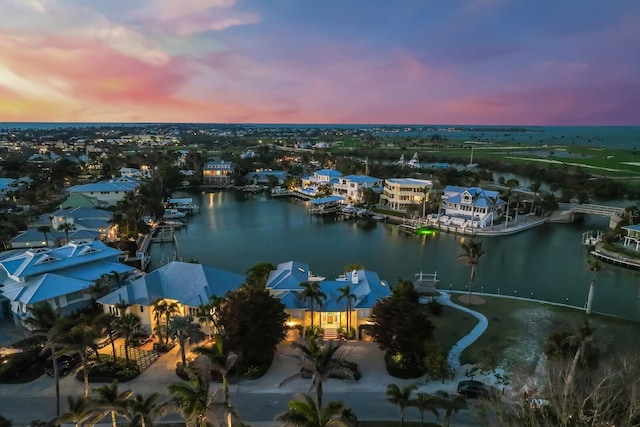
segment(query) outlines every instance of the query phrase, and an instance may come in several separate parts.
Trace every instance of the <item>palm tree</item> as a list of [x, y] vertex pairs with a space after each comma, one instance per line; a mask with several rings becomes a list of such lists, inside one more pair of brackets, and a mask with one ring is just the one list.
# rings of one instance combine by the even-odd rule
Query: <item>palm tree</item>
[[337, 300], [339, 303], [342, 299], [346, 299], [346, 306], [347, 304], [346, 310], [347, 314], [346, 323], [347, 335], [349, 336], [351, 332], [350, 325], [350, 317], [352, 306], [356, 299], [356, 295], [352, 293], [350, 285], [346, 285], [343, 287], [337, 289], [340, 294]]
[[528, 213], [532, 213], [534, 209], [534, 205], [537, 198], [538, 193], [541, 187], [541, 183], [539, 182], [534, 182], [529, 186], [529, 190], [533, 192], [534, 194], [533, 200], [530, 208], [530, 212]]
[[507, 199], [507, 201], [505, 215], [505, 223], [504, 227], [507, 228], [510, 214], [510, 204], [512, 199], [513, 193], [513, 189], [509, 187], [501, 196]]
[[223, 343], [221, 339], [217, 339], [215, 343], [211, 347], [199, 346], [191, 350], [195, 353], [202, 355], [208, 358], [211, 364], [211, 369], [219, 373], [222, 377], [223, 384], [224, 402], [226, 408], [231, 408], [230, 401], [229, 385], [228, 380], [228, 375], [230, 371], [236, 363], [238, 359], [238, 355], [236, 353], [232, 352], [225, 354], [223, 350]]
[[386, 394], [387, 398], [384, 400], [395, 405], [399, 408], [400, 414], [400, 423], [401, 427], [404, 425], [404, 412], [407, 406], [410, 406], [411, 400], [411, 395], [414, 390], [417, 389], [417, 385], [411, 384], [401, 388], [395, 384], [389, 384], [386, 390]]
[[88, 322], [78, 322], [69, 318], [62, 318], [56, 327], [59, 338], [59, 342], [65, 346], [69, 350], [78, 351], [81, 357], [84, 377], [84, 397], [89, 398], [88, 363], [89, 352], [92, 350], [97, 354], [95, 342], [99, 335], [95, 328]]
[[175, 410], [182, 414], [185, 419], [187, 427], [207, 427], [207, 419], [215, 416], [214, 410], [221, 405], [215, 402], [217, 392], [210, 395], [209, 386], [209, 378], [206, 369], [193, 370], [187, 366], [187, 371], [189, 375], [190, 379], [189, 383], [182, 382], [169, 384], [167, 387], [169, 394], [173, 396], [170, 404]]
[[314, 304], [316, 303], [320, 305], [327, 299], [327, 295], [321, 291], [320, 284], [319, 282], [303, 282], [298, 285], [302, 288], [302, 292], [300, 293], [300, 297], [303, 301], [308, 299], [310, 303], [311, 320], [311, 324], [312, 330], [314, 325]]
[[[323, 381], [326, 381], [333, 375], [352, 380], [354, 378], [353, 373], [350, 369], [344, 367], [345, 360], [341, 350], [341, 344], [330, 341], [324, 346], [317, 343], [316, 339], [312, 337], [307, 339], [300, 339], [292, 344], [293, 348], [300, 350], [301, 355], [290, 355], [302, 361], [303, 367], [311, 371], [312, 377], [310, 388], [315, 387], [317, 408], [322, 408]], [[304, 372], [299, 372], [285, 379], [279, 384], [281, 386], [295, 379], [303, 376]]]
[[44, 350], [50, 350], [52, 361], [54, 374], [56, 397], [56, 416], [60, 416], [60, 388], [57, 358], [61, 346], [58, 326], [61, 321], [59, 310], [54, 309], [49, 302], [46, 301], [33, 304], [30, 310], [30, 316], [24, 322], [31, 331], [31, 334], [44, 342]]
[[68, 396], [68, 411], [65, 413], [56, 417], [52, 422], [52, 424], [57, 425], [68, 423], [73, 423], [75, 427], [77, 427], [84, 422], [90, 417], [93, 406], [92, 402], [90, 400], [83, 397], [73, 398], [72, 396]]
[[495, 197], [489, 197], [491, 213], [491, 228], [493, 228], [494, 222], [495, 213], [497, 204], [498, 204], [499, 196], [496, 195]]
[[[156, 322], [156, 331], [159, 336], [159, 340], [161, 345], [163, 342], [163, 335], [166, 335], [167, 340], [168, 342], [168, 335], [165, 334], [167, 330], [170, 317], [175, 314], [179, 312], [179, 305], [175, 302], [168, 302], [162, 298], [158, 298], [153, 305], [154, 314], [154, 318]], [[164, 325], [161, 324], [164, 318]]]
[[61, 231], [65, 233], [66, 238], [66, 242], [68, 245], [69, 241], [69, 233], [75, 231], [76, 229], [75, 225], [72, 223], [64, 222], [57, 227], [57, 231]]
[[128, 390], [121, 392], [118, 389], [118, 382], [114, 381], [111, 385], [106, 385], [93, 389], [93, 393], [97, 396], [93, 400], [93, 404], [96, 409], [96, 415], [94, 420], [99, 421], [105, 416], [110, 413], [111, 417], [112, 427], [117, 427], [117, 421], [116, 416], [128, 417], [129, 413], [127, 409], [128, 403], [127, 399], [131, 396], [132, 392]]
[[138, 394], [132, 399], [128, 401], [128, 417], [131, 420], [130, 427], [153, 427], [153, 422], [157, 419], [163, 417], [167, 411], [167, 406], [166, 402], [157, 402], [160, 397], [160, 393], [153, 393], [145, 398]]
[[325, 408], [319, 409], [311, 396], [307, 394], [296, 394], [293, 399], [288, 404], [288, 411], [280, 414], [274, 419], [287, 427], [323, 427], [327, 426], [344, 427], [351, 427], [357, 425], [357, 420], [354, 414], [348, 409], [342, 401], [335, 401], [329, 402]]
[[197, 316], [198, 314], [198, 321], [202, 324], [206, 324], [209, 338], [213, 338], [213, 326], [216, 330], [218, 329], [216, 321], [217, 321], [217, 310], [224, 299], [219, 297], [215, 295], [211, 295], [210, 300], [206, 303], [198, 306]]
[[428, 411], [432, 413], [437, 417], [439, 416], [437, 409], [441, 407], [441, 402], [437, 396], [431, 395], [424, 393], [417, 393], [416, 398], [409, 400], [409, 406], [416, 407], [420, 411], [421, 415], [421, 426], [425, 425], [424, 424], [424, 412]]
[[482, 241], [475, 241], [471, 239], [463, 239], [459, 246], [463, 250], [462, 254], [458, 255], [458, 258], [463, 260], [463, 262], [471, 267], [471, 271], [469, 281], [469, 304], [471, 304], [471, 299], [472, 285], [475, 278], [478, 264], [481, 257], [484, 253], [482, 250]]
[[101, 330], [106, 329], [109, 337], [112, 349], [113, 365], [116, 366], [117, 362], [115, 344], [114, 329], [116, 329], [116, 321], [119, 319], [110, 314], [106, 313], [102, 313], [95, 318], [94, 324]]
[[205, 337], [204, 333], [201, 329], [199, 324], [195, 323], [192, 316], [175, 316], [171, 318], [168, 327], [168, 332], [173, 338], [178, 340], [180, 346], [180, 350], [182, 362], [182, 366], [186, 366], [185, 346], [187, 342], [193, 343], [202, 341]]
[[565, 402], [573, 385], [575, 374], [577, 368], [578, 362], [582, 357], [588, 344], [590, 344], [593, 340], [593, 334], [596, 330], [591, 325], [589, 319], [585, 319], [583, 326], [579, 328], [578, 333], [568, 337], [566, 339], [569, 344], [579, 343], [571, 364], [565, 381], [563, 393], [563, 399]]
[[132, 313], [127, 313], [116, 319], [114, 323], [115, 328], [124, 338], [124, 347], [125, 353], [126, 365], [129, 366], [129, 346], [134, 334], [140, 329], [141, 323], [141, 319], [136, 315]]
[[47, 225], [42, 225], [44, 226], [39, 226], [37, 229], [37, 231], [43, 233], [44, 235], [45, 248], [46, 247], [48, 247], [48, 234], [51, 230], [51, 226]]
[[591, 280], [589, 289], [587, 305], [586, 310], [586, 314], [591, 314], [593, 297], [594, 297], [594, 291], [596, 278], [596, 274], [602, 267], [600, 261], [597, 259], [593, 258], [587, 260], [587, 265], [592, 274], [591, 276]]
[[434, 394], [439, 400], [439, 404], [445, 411], [444, 422], [444, 426], [447, 427], [450, 425], [450, 419], [452, 415], [460, 410], [467, 408], [466, 398], [460, 395], [449, 395], [446, 391], [438, 390]]

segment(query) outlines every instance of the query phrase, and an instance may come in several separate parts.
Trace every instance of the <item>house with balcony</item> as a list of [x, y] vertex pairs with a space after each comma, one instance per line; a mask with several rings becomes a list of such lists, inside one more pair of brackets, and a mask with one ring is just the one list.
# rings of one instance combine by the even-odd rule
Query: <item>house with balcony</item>
[[620, 227], [627, 233], [623, 237], [623, 247], [636, 251], [640, 251], [640, 224], [631, 225]]
[[384, 186], [383, 191], [380, 197], [380, 205], [386, 208], [402, 212], [407, 212], [407, 208], [411, 205], [420, 205], [428, 200], [428, 193], [433, 187], [433, 182], [429, 180], [425, 180], [409, 178], [389, 178], [384, 181]]
[[498, 218], [505, 208], [506, 202], [500, 199], [500, 192], [487, 190], [477, 187], [446, 186], [443, 191], [442, 202], [439, 221], [445, 221], [454, 219], [470, 221], [465, 224], [472, 227], [486, 227], [499, 220]]
[[366, 187], [377, 193], [381, 193], [383, 189], [383, 179], [362, 175], [349, 175], [342, 177], [343, 176], [338, 177], [337, 182], [332, 185], [333, 189], [333, 195], [344, 197], [349, 202], [362, 202], [362, 192]]
[[0, 199], [5, 199], [9, 195], [16, 192], [21, 188], [21, 184], [18, 180], [11, 178], [0, 178]]
[[[301, 262], [291, 261], [280, 264], [269, 274], [266, 285], [267, 289], [285, 305], [285, 310], [290, 316], [289, 322], [292, 327], [298, 325], [304, 327], [311, 325], [311, 302], [301, 297], [303, 289], [300, 284], [304, 282], [318, 282], [321, 290], [327, 297], [320, 305], [314, 303], [313, 324], [321, 327], [324, 331], [325, 338], [335, 337], [339, 328], [346, 327], [348, 317], [349, 325], [358, 332], [359, 326], [368, 323], [370, 316], [370, 311], [377, 301], [391, 295], [391, 290], [387, 282], [381, 280], [375, 272], [364, 270], [355, 270], [344, 274], [334, 280], [327, 280], [323, 277], [313, 275], [309, 269], [309, 265]], [[347, 298], [341, 298], [342, 291], [347, 285], [350, 289], [350, 293], [355, 297], [352, 301], [351, 309], [347, 311]]]
[[121, 177], [108, 180], [101, 181], [93, 183], [83, 184], [70, 187], [68, 191], [71, 196], [78, 194], [97, 199], [109, 206], [114, 206], [128, 194], [137, 191], [139, 184], [135, 179]]
[[2, 308], [0, 316], [8, 317], [10, 312], [16, 324], [20, 324], [29, 317], [30, 309], [34, 304], [46, 301], [55, 309], [59, 309], [62, 315], [68, 315], [91, 304], [91, 296], [89, 290], [96, 282], [103, 280], [103, 276], [111, 277], [116, 274], [120, 277], [135, 271], [133, 267], [117, 262], [123, 252], [108, 246], [100, 241], [82, 241], [70, 243], [56, 249], [42, 248], [10, 250], [0, 255], [0, 304]]
[[321, 186], [332, 186], [338, 182], [338, 178], [342, 176], [341, 172], [333, 169], [322, 169], [312, 173], [311, 175], [306, 176], [301, 178], [301, 187], [297, 190], [308, 196], [315, 196]]
[[145, 275], [141, 276], [103, 297], [97, 301], [106, 313], [118, 314], [117, 305], [123, 303], [129, 304], [128, 312], [133, 313], [140, 317], [143, 330], [149, 333], [153, 332], [155, 323], [153, 306], [158, 299], [178, 303], [178, 315], [189, 315], [197, 317], [198, 306], [208, 303], [212, 296], [223, 297], [227, 292], [236, 290], [246, 281], [244, 275], [206, 266], [201, 264], [173, 261]]
[[234, 166], [233, 162], [223, 160], [217, 157], [203, 165], [203, 184], [218, 187], [223, 187], [233, 184], [233, 179]]

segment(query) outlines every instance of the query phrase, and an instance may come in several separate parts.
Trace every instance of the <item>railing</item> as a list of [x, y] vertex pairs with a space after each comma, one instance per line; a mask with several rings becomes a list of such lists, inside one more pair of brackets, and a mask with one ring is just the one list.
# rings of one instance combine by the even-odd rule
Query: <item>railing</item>
[[603, 205], [587, 204], [560, 203], [558, 206], [560, 210], [572, 211], [578, 213], [591, 214], [605, 216], [624, 215], [625, 209], [623, 208]]

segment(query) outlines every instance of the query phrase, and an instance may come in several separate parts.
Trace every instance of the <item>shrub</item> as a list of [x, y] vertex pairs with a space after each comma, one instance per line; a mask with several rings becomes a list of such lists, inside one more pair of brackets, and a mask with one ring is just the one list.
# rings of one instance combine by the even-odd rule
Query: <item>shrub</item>
[[411, 357], [408, 357], [399, 353], [386, 352], [384, 358], [387, 371], [391, 376], [404, 379], [411, 379], [420, 377], [423, 373], [422, 368], [415, 363]]
[[427, 305], [427, 307], [430, 313], [435, 316], [439, 316], [443, 314], [444, 306], [433, 298]]
[[166, 353], [173, 349], [174, 348], [176, 344], [173, 342], [164, 343], [156, 342], [153, 346], [154, 350], [155, 350], [160, 353]]
[[[112, 382], [116, 380], [123, 382], [129, 381], [137, 377], [141, 372], [140, 368], [135, 360], [129, 360], [129, 364], [124, 358], [117, 358], [115, 366], [112, 360], [106, 361], [101, 360], [99, 364], [97, 360], [92, 358], [90, 363], [87, 367], [89, 375], [88, 376], [90, 382]], [[84, 376], [81, 368], [76, 374], [76, 378], [83, 380]]]

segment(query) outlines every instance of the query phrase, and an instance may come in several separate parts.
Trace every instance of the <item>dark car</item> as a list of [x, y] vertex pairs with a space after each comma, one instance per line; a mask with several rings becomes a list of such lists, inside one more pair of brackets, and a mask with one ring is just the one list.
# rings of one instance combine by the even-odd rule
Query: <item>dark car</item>
[[[58, 372], [59, 376], [65, 376], [78, 366], [82, 361], [80, 353], [75, 352], [73, 353], [66, 353], [58, 356], [56, 360], [58, 368]], [[48, 358], [45, 367], [45, 373], [50, 376], [54, 376], [53, 358]]]
[[496, 389], [479, 381], [471, 380], [465, 380], [459, 382], [457, 386], [457, 392], [462, 395], [468, 398], [490, 398], [495, 397], [499, 394]]

